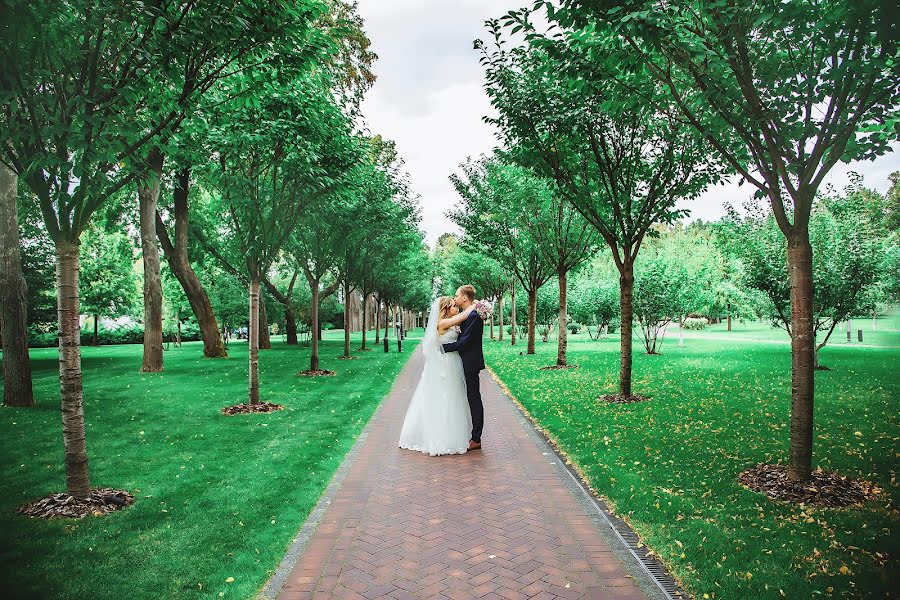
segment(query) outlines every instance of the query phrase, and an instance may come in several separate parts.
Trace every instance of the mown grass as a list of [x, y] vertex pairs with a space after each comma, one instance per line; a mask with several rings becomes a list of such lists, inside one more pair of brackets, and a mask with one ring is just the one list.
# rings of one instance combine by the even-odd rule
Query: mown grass
[[876, 335], [871, 335], [871, 322], [856, 321], [865, 331], [867, 346], [837, 341], [822, 351], [821, 361], [834, 370], [817, 372], [814, 462], [823, 468], [876, 483], [884, 492], [865, 506], [846, 509], [820, 509], [774, 502], [737, 484], [737, 474], [753, 464], [786, 460], [789, 430], [790, 392], [790, 351], [786, 335], [763, 324], [736, 325], [732, 342], [724, 324], [690, 334], [683, 349], [671, 333], [658, 357], [645, 355], [635, 340], [634, 392], [652, 396], [649, 402], [630, 405], [611, 405], [596, 401], [599, 394], [616, 392], [618, 379], [618, 336], [593, 342], [582, 333], [571, 338], [568, 361], [579, 368], [565, 371], [539, 371], [556, 360], [556, 342], [538, 343], [536, 356], [519, 355], [526, 348], [492, 341], [485, 344], [488, 365], [587, 478], [592, 487], [609, 500], [697, 598], [737, 598], [888, 597], [897, 590], [897, 485], [900, 318], [879, 321]]
[[19, 505], [65, 488], [56, 349], [31, 351], [37, 406], [30, 408], [1, 408], [0, 413], [0, 552], [2, 597], [77, 598], [252, 598], [269, 577], [345, 455], [391, 385], [417, 342], [406, 341], [403, 353], [365, 352], [356, 361], [335, 360], [342, 351], [341, 332], [330, 332], [321, 348], [322, 366], [337, 371], [336, 377], [300, 378], [295, 373], [308, 367], [309, 349], [274, 342], [274, 349], [261, 352], [261, 399], [284, 405], [284, 410], [264, 415], [223, 416], [218, 409], [247, 399], [247, 345], [233, 342], [226, 360], [204, 360], [199, 343], [165, 352], [165, 372], [140, 375], [141, 345], [83, 348], [85, 411], [92, 486], [129, 490], [137, 502], [122, 512], [82, 519], [31, 520], [14, 513]]

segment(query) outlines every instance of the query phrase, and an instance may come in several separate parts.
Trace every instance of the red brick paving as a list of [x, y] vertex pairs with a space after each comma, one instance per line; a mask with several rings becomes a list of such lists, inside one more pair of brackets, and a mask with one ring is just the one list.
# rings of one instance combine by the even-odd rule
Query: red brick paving
[[486, 418], [482, 450], [454, 456], [432, 457], [396, 447], [405, 411], [421, 370], [421, 352], [417, 352], [402, 372], [381, 411], [374, 418], [369, 436], [277, 598], [285, 600], [316, 598], [371, 599], [523, 599], [542, 600], [587, 598], [609, 600], [636, 600], [645, 598], [552, 466], [554, 455], [546, 455], [522, 427], [518, 414], [485, 371], [481, 375]]

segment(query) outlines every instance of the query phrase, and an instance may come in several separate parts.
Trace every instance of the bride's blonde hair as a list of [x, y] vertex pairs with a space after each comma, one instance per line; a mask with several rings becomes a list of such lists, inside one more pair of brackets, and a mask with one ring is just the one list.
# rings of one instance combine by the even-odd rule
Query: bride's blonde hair
[[450, 309], [454, 305], [453, 298], [448, 296], [442, 296], [439, 301], [438, 319], [441, 320], [449, 317]]

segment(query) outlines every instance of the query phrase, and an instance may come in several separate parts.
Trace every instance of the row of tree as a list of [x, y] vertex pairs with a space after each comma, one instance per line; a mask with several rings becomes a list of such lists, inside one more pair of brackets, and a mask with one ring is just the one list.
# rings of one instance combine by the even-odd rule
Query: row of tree
[[[0, 200], [4, 400], [9, 406], [34, 404], [27, 344], [27, 289], [48, 290], [48, 277], [54, 270], [67, 492], [81, 498], [90, 492], [83, 408], [80, 339], [82, 313], [115, 313], [133, 291], [135, 259], [143, 286], [143, 373], [163, 370], [163, 298], [177, 312], [190, 310], [200, 329], [204, 357], [222, 358], [227, 352], [215, 307], [234, 303], [244, 292], [249, 335], [248, 402], [259, 403], [258, 350], [269, 346], [266, 314], [260, 303], [263, 288], [283, 307], [289, 343], [297, 343], [297, 300], [307, 298], [312, 348], [310, 372], [319, 373], [319, 307], [324, 298], [341, 291], [346, 318], [356, 289], [382, 307], [423, 308], [431, 292], [413, 276], [428, 267], [417, 208], [393, 143], [361, 132], [360, 99], [374, 79], [370, 69], [374, 57], [353, 5], [339, 0], [302, 0], [274, 3], [99, 2], [90, 1], [17, 3], [3, 6], [2, 69], [0, 76]], [[310, 287], [308, 296], [295, 292], [299, 277]], [[24, 261], [43, 267], [23, 274]], [[89, 305], [80, 304], [82, 289], [88, 288]], [[344, 355], [351, 355], [348, 327]], [[164, 290], [165, 273], [174, 289]]]
[[[756, 198], [765, 199], [780, 236], [788, 277], [778, 277], [787, 293], [792, 350], [792, 398], [788, 479], [801, 482], [811, 474], [816, 320], [811, 218], [821, 182], [837, 162], [872, 158], [885, 152], [898, 137], [897, 107], [900, 102], [900, 64], [896, 37], [883, 3], [835, 1], [766, 4], [717, 0], [678, 2], [587, 3], [580, 0], [538, 1], [533, 8], [514, 11], [488, 24], [491, 42], [476, 42], [486, 74], [486, 88], [498, 116], [488, 119], [497, 126], [504, 147], [497, 155], [465, 166], [453, 181], [469, 205], [453, 216], [475, 247], [484, 247], [507, 266], [531, 298], [555, 270], [563, 290], [568, 262], [560, 258], [539, 268], [537, 254], [552, 252], [553, 240], [540, 240], [531, 215], [554, 216], [555, 225], [538, 228], [575, 248], [577, 239], [586, 243], [574, 256], [585, 256], [597, 239], [608, 248], [619, 275], [621, 338], [620, 399], [631, 398], [632, 327], [635, 298], [635, 263], [641, 249], [660, 225], [672, 225], [686, 213], [677, 207], [729, 176], [754, 186]], [[534, 210], [541, 197], [558, 209]]]

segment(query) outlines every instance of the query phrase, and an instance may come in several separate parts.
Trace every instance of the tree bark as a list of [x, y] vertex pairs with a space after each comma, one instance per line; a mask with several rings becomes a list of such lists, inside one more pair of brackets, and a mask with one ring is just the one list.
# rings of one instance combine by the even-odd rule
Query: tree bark
[[260, 325], [259, 321], [260, 305], [260, 292], [259, 279], [251, 276], [249, 288], [249, 315], [248, 338], [249, 382], [248, 388], [249, 394], [249, 403], [254, 404], [259, 402], [259, 385], [258, 362]]
[[380, 336], [381, 328], [380, 330], [381, 316], [381, 300], [379, 299], [376, 304], [375, 321], [374, 325], [375, 333], [376, 337], [374, 342], [376, 346], [380, 343]]
[[498, 297], [499, 326], [498, 341], [503, 342], [504, 327], [503, 304], [503, 292], [501, 292]]
[[536, 320], [537, 288], [534, 287], [528, 290], [528, 303], [529, 309], [527, 339], [527, 347], [526, 354], [531, 355], [535, 354]]
[[624, 260], [620, 272], [620, 314], [621, 318], [620, 333], [620, 380], [619, 393], [623, 396], [632, 396], [631, 382], [632, 376], [632, 339], [634, 282], [633, 263]]
[[494, 328], [494, 316], [492, 312], [490, 319], [490, 339], [493, 340], [495, 339]]
[[259, 313], [258, 322], [259, 326], [258, 341], [259, 349], [262, 350], [272, 348], [266, 311], [266, 306], [264, 294], [260, 293], [259, 298]]
[[365, 291], [362, 295], [362, 305], [361, 328], [362, 341], [360, 350], [367, 350], [366, 344], [367, 338], [366, 334], [367, 324], [367, 301], [368, 297]]
[[557, 366], [567, 366], [567, 274], [566, 270], [558, 269], [559, 293], [560, 298], [559, 303], [559, 328], [558, 345]]
[[99, 328], [98, 326], [99, 316], [95, 313], [94, 318], [93, 346], [99, 346]]
[[138, 181], [138, 188], [140, 220], [140, 232], [142, 248], [144, 279], [144, 333], [143, 356], [141, 372], [159, 372], [163, 370], [163, 334], [162, 305], [163, 301], [160, 268], [160, 261], [156, 230], [156, 217], [163, 162], [163, 155], [157, 150], [152, 150], [147, 159], [147, 169], [142, 180]]
[[65, 470], [67, 493], [82, 499], [89, 494], [90, 488], [83, 405], [83, 390], [80, 348], [79, 249], [77, 244], [61, 242], [57, 244], [57, 287], [59, 336], [59, 359]]
[[204, 356], [208, 358], [225, 358], [227, 354], [221, 333], [208, 295], [190, 263], [188, 254], [189, 224], [188, 194], [191, 172], [190, 166], [177, 171], [174, 195], [175, 240], [173, 245], [160, 214], [156, 212], [156, 233], [170, 268], [182, 287], [197, 321], [203, 341]]
[[729, 313], [727, 317], [727, 331], [732, 331], [732, 317], [730, 313]]
[[344, 289], [344, 358], [350, 358], [350, 317], [351, 313], [350, 304], [350, 291], [349, 284], [345, 284]]
[[515, 282], [514, 280], [511, 289], [511, 345], [516, 346], [517, 325], [516, 318], [516, 291]]
[[808, 479], [812, 469], [813, 417], [815, 352], [815, 338], [813, 316], [813, 302], [814, 288], [812, 276], [812, 248], [806, 230], [789, 235], [787, 242], [787, 264], [789, 273], [792, 319], [792, 395], [790, 429], [789, 460], [787, 472], [788, 479], [795, 481]]
[[296, 320], [293, 309], [289, 305], [285, 307], [286, 335], [286, 343], [289, 345], [298, 345], [298, 333]]
[[311, 342], [311, 347], [310, 370], [314, 371], [319, 369], [319, 341], [317, 333], [319, 326], [319, 280], [310, 281], [311, 297], [311, 304], [310, 308], [311, 322], [310, 334]]
[[17, 174], [0, 162], [0, 338], [3, 350], [2, 364], [4, 387], [4, 406], [34, 406], [34, 400], [28, 343], [27, 296], [27, 285], [21, 269], [20, 244], [17, 211]]

